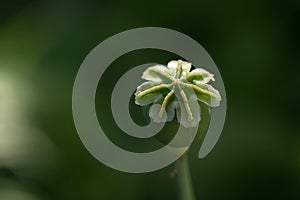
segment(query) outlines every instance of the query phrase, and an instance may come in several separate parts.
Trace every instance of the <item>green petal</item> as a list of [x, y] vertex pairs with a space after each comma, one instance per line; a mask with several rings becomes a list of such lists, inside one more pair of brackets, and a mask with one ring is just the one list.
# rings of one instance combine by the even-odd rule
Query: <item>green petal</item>
[[172, 89], [169, 93], [164, 96], [164, 98], [160, 98], [159, 101], [156, 101], [155, 106], [151, 107], [149, 112], [149, 116], [156, 122], [163, 122], [170, 121], [174, 118], [175, 114], [175, 107], [176, 105], [174, 99], [174, 92]]
[[169, 69], [166, 67], [162, 65], [156, 65], [154, 66], [149, 68], [145, 70], [142, 76], [143, 79], [155, 82], [163, 83], [168, 84], [172, 83], [173, 79], [169, 72]]
[[[163, 105], [157, 104], [153, 104], [150, 109], [149, 111], [149, 115], [151, 119], [155, 122], [162, 123], [162, 122], [166, 122], [167, 120], [167, 113], [163, 107], [161, 106]], [[161, 112], [162, 111], [164, 112]]]
[[167, 107], [167, 121], [172, 121], [175, 116], [176, 110], [178, 106], [178, 102], [176, 100], [172, 100], [174, 101], [171, 101]]
[[155, 86], [160, 85], [161, 83], [150, 81], [148, 81], [143, 83], [137, 87], [136, 94], [151, 88]]
[[198, 100], [212, 107], [216, 107], [220, 105], [221, 97], [220, 93], [214, 88], [210, 85], [206, 84], [204, 84], [200, 81], [194, 81], [195, 84], [192, 86], [194, 90]]
[[189, 127], [193, 127], [197, 126], [200, 120], [200, 108], [197, 99], [196, 95], [194, 93], [193, 89], [186, 87], [182, 87], [177, 90], [176, 95], [179, 105], [176, 111], [178, 122], [184, 126], [185, 128]]
[[169, 91], [169, 85], [157, 83], [149, 81], [142, 84], [138, 87], [136, 92], [135, 95], [135, 103], [142, 106], [145, 105], [147, 105], [151, 103], [156, 102], [159, 98], [163, 97], [163, 95]]
[[214, 77], [214, 75], [205, 70], [201, 68], [198, 68], [193, 70], [184, 77], [182, 78], [188, 81], [189, 82], [191, 82], [195, 80], [200, 81], [202, 83], [207, 83], [211, 80], [214, 81], [213, 75]]

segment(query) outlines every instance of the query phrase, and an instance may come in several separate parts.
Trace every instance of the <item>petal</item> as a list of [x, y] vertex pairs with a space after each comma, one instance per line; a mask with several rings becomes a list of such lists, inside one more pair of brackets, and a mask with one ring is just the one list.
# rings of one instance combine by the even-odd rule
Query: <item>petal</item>
[[172, 121], [175, 116], [175, 112], [178, 106], [178, 102], [174, 100], [167, 106], [167, 121]]
[[[155, 122], [161, 123], [162, 122], [166, 122], [167, 120], [167, 113], [163, 107], [159, 104], [153, 104], [150, 109], [149, 111], [149, 115], [151, 119]], [[160, 111], [164, 110], [163, 111], [163, 112]]]
[[200, 81], [202, 83], [207, 83], [211, 80], [214, 81], [215, 79], [213, 77], [214, 75], [205, 70], [201, 68], [198, 68], [193, 70], [185, 76], [184, 79], [190, 82], [194, 81], [195, 80]]
[[220, 105], [221, 97], [221, 96], [218, 90], [217, 90], [210, 85], [208, 84], [204, 84], [200, 81], [194, 81], [195, 84], [193, 86], [195, 93], [197, 96], [198, 100], [210, 106], [215, 107]]
[[185, 128], [189, 127], [193, 127], [197, 126], [200, 121], [200, 108], [196, 96], [191, 88], [186, 87], [184, 88], [179, 88], [177, 92], [176, 91], [176, 96], [178, 100], [179, 105], [177, 108], [177, 116], [178, 122], [184, 126]]
[[156, 102], [159, 98], [163, 97], [163, 95], [169, 91], [169, 85], [157, 83], [149, 81], [142, 84], [138, 87], [136, 92], [135, 95], [135, 103], [142, 106], [145, 105], [147, 105], [151, 103]]
[[[175, 114], [176, 101], [174, 101], [175, 97], [173, 90], [166, 94], [166, 95], [155, 102], [156, 107], [155, 105], [149, 112], [149, 115], [154, 121], [159, 122], [171, 121], [174, 118]], [[158, 110], [156, 109], [161, 108]], [[159, 108], [158, 106], [159, 104]]]
[[162, 95], [159, 93], [151, 93], [151, 94], [141, 97], [137, 97], [135, 98], [135, 102], [137, 105], [141, 105], [142, 106], [150, 104], [155, 102], [160, 98], [161, 98]]
[[167, 84], [172, 82], [173, 80], [172, 76], [170, 75], [169, 70], [166, 66], [162, 65], [157, 65], [150, 67], [143, 72], [142, 78], [146, 80], [152, 81], [154, 82], [165, 83]]
[[137, 89], [136, 93], [138, 93], [144, 91], [144, 90], [152, 88], [154, 86], [156, 86], [160, 84], [161, 83], [150, 81], [146, 81], [148, 82], [145, 82], [138, 86]]

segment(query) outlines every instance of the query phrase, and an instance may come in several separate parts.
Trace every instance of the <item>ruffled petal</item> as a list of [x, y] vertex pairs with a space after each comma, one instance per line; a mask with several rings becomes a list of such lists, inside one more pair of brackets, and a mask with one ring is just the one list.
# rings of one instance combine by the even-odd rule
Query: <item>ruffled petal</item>
[[141, 106], [150, 104], [156, 102], [159, 98], [163, 97], [163, 95], [169, 91], [169, 86], [165, 84], [156, 83], [151, 81], [149, 81], [140, 85], [137, 89], [135, 95], [135, 102], [137, 105], [141, 105]]
[[202, 83], [208, 83], [210, 80], [215, 81], [214, 76], [214, 75], [205, 70], [201, 68], [197, 68], [197, 69], [192, 70], [189, 74], [184, 77], [183, 78], [189, 82], [193, 82], [194, 80], [198, 81]]
[[142, 78], [146, 80], [155, 82], [168, 84], [172, 83], [173, 79], [169, 72], [169, 70], [166, 66], [162, 65], [156, 65], [151, 67], [150, 67], [143, 72]]
[[166, 110], [161, 106], [163, 105], [157, 104], [153, 104], [150, 109], [149, 111], [149, 115], [151, 119], [155, 122], [159, 123], [166, 122], [167, 120], [167, 114]]
[[194, 81], [194, 83], [195, 83], [193, 87], [198, 100], [212, 107], [216, 107], [220, 105], [221, 97], [220, 92], [211, 86], [212, 85], [202, 83], [201, 81]]
[[175, 116], [177, 107], [178, 107], [178, 102], [173, 100], [167, 107], [167, 121], [172, 121]]
[[176, 111], [178, 122], [184, 126], [185, 128], [189, 127], [193, 127], [197, 126], [200, 121], [200, 108], [198, 103], [197, 98], [192, 88], [186, 87], [181, 87], [176, 91], [176, 95], [178, 102], [179, 106], [177, 107], [177, 111]]

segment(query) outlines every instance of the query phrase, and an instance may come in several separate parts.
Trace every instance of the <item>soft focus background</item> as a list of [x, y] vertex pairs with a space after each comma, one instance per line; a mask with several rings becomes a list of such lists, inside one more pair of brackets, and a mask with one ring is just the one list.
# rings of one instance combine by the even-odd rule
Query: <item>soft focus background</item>
[[[99, 43], [112, 35], [128, 29], [147, 26], [156, 26], [174, 29], [190, 36], [199, 42], [211, 55], [222, 74], [227, 92], [228, 108], [226, 123], [220, 139], [213, 151], [205, 159], [199, 160], [195, 151], [190, 157], [191, 167], [196, 195], [201, 199], [237, 199], [273, 199], [300, 200], [300, 127], [299, 123], [300, 101], [299, 95], [300, 77], [299, 46], [300, 2], [296, 0], [276, 1], [269, 0], [229, 1], [206, 0], [196, 1], [81, 1], [57, 1], [12, 0], [1, 1], [0, 14], [0, 199], [5, 200], [128, 199], [132, 200], [177, 199], [176, 185], [169, 175], [174, 166], [170, 166], [159, 171], [145, 174], [127, 174], [108, 168], [93, 158], [81, 144], [73, 123], [71, 105], [72, 86], [78, 69], [85, 56]], [[152, 62], [165, 63], [175, 55], [155, 50], [142, 50], [127, 54], [119, 58], [107, 72], [111, 79], [106, 80], [104, 89], [99, 88], [96, 101], [99, 118], [103, 119], [101, 123], [110, 130], [110, 137], [123, 145], [127, 142], [115, 127], [109, 112], [109, 95], [114, 83], [125, 71], [138, 64]]]

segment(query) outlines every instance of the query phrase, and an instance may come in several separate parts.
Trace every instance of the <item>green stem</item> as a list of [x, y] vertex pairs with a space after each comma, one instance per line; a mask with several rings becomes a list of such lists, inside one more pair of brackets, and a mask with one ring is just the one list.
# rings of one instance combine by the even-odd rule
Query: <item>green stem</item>
[[191, 177], [188, 160], [188, 155], [186, 154], [184, 154], [181, 158], [176, 161], [177, 171], [177, 181], [180, 194], [180, 199], [183, 200], [195, 200], [195, 199], [192, 182]]

